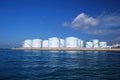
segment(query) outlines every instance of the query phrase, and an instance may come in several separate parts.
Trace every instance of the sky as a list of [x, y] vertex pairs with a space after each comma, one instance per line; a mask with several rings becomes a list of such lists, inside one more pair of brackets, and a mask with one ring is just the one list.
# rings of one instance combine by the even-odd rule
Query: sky
[[107, 41], [109, 45], [117, 43], [120, 43], [120, 5], [120, 0], [71, 0], [1, 0], [0, 3], [0, 48], [16, 47], [20, 47], [23, 41], [27, 39], [34, 39], [38, 38], [43, 40], [52, 37], [57, 37], [65, 39], [67, 37], [72, 36], [77, 37], [85, 41], [88, 41], [94, 39], [98, 39], [101, 41]]

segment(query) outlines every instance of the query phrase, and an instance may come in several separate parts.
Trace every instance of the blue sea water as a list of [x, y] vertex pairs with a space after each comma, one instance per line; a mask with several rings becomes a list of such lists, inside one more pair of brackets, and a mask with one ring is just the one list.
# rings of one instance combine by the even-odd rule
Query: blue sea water
[[120, 52], [111, 52], [99, 51], [101, 52], [95, 51], [24, 51], [4, 50], [0, 50], [0, 80], [120, 80]]

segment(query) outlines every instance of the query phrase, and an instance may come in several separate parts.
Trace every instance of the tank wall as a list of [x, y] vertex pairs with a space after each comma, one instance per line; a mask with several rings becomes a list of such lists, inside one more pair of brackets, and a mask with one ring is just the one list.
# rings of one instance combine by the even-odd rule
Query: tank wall
[[83, 48], [84, 46], [84, 41], [82, 39], [81, 42], [79, 43], [81, 43], [80, 47]]
[[61, 48], [65, 47], [65, 40], [64, 39], [60, 39], [60, 46]]
[[102, 48], [108, 47], [107, 46], [107, 42], [99, 42], [99, 46]]
[[68, 37], [67, 39], [66, 37], [65, 44], [68, 49], [69, 47], [72, 48], [78, 48], [78, 39], [73, 37]]
[[93, 43], [91, 42], [86, 42], [86, 48], [92, 48], [93, 47]]
[[78, 48], [82, 47], [81, 46], [81, 41], [82, 40], [78, 39]]
[[49, 38], [48, 42], [48, 46], [51, 47], [59, 48], [60, 46], [60, 42], [59, 38]]
[[33, 39], [32, 42], [32, 47], [35, 48], [41, 48], [41, 44], [42, 42], [41, 41], [43, 40], [37, 39]]
[[32, 40], [25, 40], [23, 43], [23, 48], [30, 48], [32, 45]]
[[45, 47], [47, 48], [48, 46], [48, 40], [43, 40], [42, 43], [42, 47], [46, 48]]
[[79, 39], [78, 40], [78, 48], [83, 48], [84, 45], [83, 40]]
[[93, 39], [93, 47], [95, 48], [99, 48], [99, 40], [95, 39], [94, 41]]

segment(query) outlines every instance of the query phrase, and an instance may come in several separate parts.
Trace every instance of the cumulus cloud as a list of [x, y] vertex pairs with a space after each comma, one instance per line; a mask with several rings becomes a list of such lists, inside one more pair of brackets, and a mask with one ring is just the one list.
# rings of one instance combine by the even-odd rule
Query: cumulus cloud
[[119, 23], [120, 19], [120, 15], [119, 12], [114, 13], [116, 12], [112, 13], [103, 13], [94, 18], [95, 17], [88, 16], [87, 14], [83, 13], [81, 13], [72, 20], [74, 21], [69, 22], [65, 22], [63, 26], [68, 26], [74, 29], [79, 30], [84, 33], [90, 34], [93, 35], [101, 35], [116, 34], [120, 34], [120, 21]]
[[93, 27], [97, 25], [98, 24], [98, 20], [92, 17], [90, 17], [86, 15], [83, 13], [80, 14], [72, 21], [71, 26], [72, 28], [79, 29], [89, 29], [89, 27]]

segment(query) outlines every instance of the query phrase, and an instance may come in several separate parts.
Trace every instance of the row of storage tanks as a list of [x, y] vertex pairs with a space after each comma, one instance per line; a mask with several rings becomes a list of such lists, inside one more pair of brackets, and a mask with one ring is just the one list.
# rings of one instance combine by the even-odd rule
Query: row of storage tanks
[[67, 37], [65, 40], [60, 38], [55, 37], [51, 37], [53, 38], [49, 38], [48, 40], [35, 39], [31, 40], [27, 40], [23, 41], [22, 47], [23, 46], [25, 48], [32, 48], [30, 47], [35, 48], [84, 48], [82, 47], [91, 48], [106, 47], [107, 45], [107, 43], [105, 42], [99, 42], [99, 40], [95, 39], [95, 40], [84, 43], [83, 40], [80, 39], [75, 37]]

